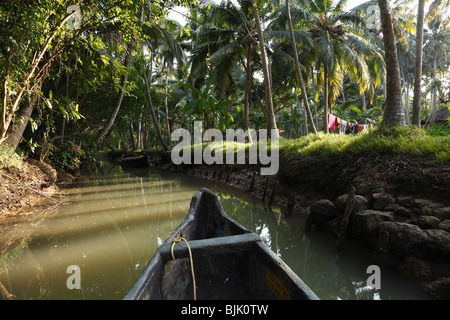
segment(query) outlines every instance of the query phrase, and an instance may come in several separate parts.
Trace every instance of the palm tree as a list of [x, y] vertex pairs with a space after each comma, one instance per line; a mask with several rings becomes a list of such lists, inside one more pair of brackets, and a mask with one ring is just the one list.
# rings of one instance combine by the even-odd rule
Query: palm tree
[[183, 61], [183, 57], [184, 55], [181, 47], [174, 37], [172, 33], [168, 32], [154, 21], [149, 24], [142, 24], [142, 30], [145, 35], [145, 45], [149, 52], [149, 62], [146, 70], [142, 70], [142, 77], [144, 81], [146, 93], [147, 103], [150, 109], [150, 113], [159, 139], [164, 150], [168, 150], [167, 144], [164, 140], [162, 132], [156, 114], [153, 104], [150, 90], [153, 78], [153, 60], [155, 57], [157, 50], [160, 46], [164, 46], [164, 48], [170, 52], [170, 56], [178, 61]]
[[[426, 0], [419, 0], [418, 9], [417, 21], [416, 40], [416, 59], [415, 64], [414, 87], [413, 109], [412, 120], [412, 125], [420, 126], [420, 111], [421, 107], [420, 103], [422, 69], [423, 35], [424, 30], [425, 4]], [[446, 0], [434, 0], [430, 5], [429, 10], [427, 16], [427, 20], [430, 21], [436, 17], [440, 9], [444, 12], [450, 5], [450, 1]], [[449, 21], [450, 17], [447, 16], [445, 23]]]
[[404, 112], [401, 101], [402, 97], [401, 92], [401, 82], [400, 71], [392, 19], [387, 0], [378, 0], [380, 11], [380, 16], [383, 35], [383, 40], [385, 53], [386, 73], [386, 89], [385, 106], [383, 120], [384, 125], [405, 125], [405, 119]]
[[[159, 72], [161, 87], [164, 87], [164, 97], [165, 119], [165, 124], [167, 133], [170, 141], [171, 129], [170, 125], [169, 108], [169, 83], [170, 77], [174, 77], [175, 67], [175, 63], [176, 61], [176, 66], [179, 70], [183, 68], [185, 60], [185, 55], [183, 50], [179, 50], [180, 47], [175, 48], [173, 46], [169, 46], [165, 43], [161, 43], [161, 45], [157, 49], [158, 53], [157, 54], [161, 59], [159, 65]], [[181, 27], [177, 22], [171, 20], [167, 20], [165, 24], [165, 28], [167, 28], [167, 31], [175, 35], [180, 33]], [[173, 85], [174, 81], [171, 81]]]
[[[231, 2], [223, 2], [219, 5], [212, 5], [211, 16], [216, 25], [225, 27], [221, 33], [225, 35], [221, 38], [227, 39], [228, 43], [211, 55], [210, 62], [213, 66], [222, 63], [228, 63], [228, 68], [234, 67], [236, 62], [240, 62], [245, 70], [245, 75], [246, 79], [245, 86], [244, 97], [243, 120], [242, 127], [245, 132], [249, 129], [249, 119], [251, 100], [252, 85], [253, 79], [253, 57], [255, 54], [254, 45], [257, 43], [254, 37], [256, 36], [255, 24], [250, 13], [250, 3], [247, 1], [238, 1], [239, 7], [237, 7]], [[223, 67], [219, 67], [219, 70], [223, 70]], [[234, 60], [233, 64], [229, 63]], [[246, 60], [244, 63], [244, 56]]]
[[[328, 105], [329, 101], [333, 105], [343, 88], [343, 82], [346, 75], [357, 84], [361, 95], [368, 89], [371, 77], [367, 60], [374, 59], [382, 63], [381, 50], [376, 46], [374, 41], [367, 41], [371, 36], [365, 26], [364, 21], [359, 13], [342, 11], [346, 4], [347, 0], [341, 0], [335, 4], [326, 0], [309, 0], [307, 9], [296, 6], [292, 7], [293, 24], [308, 30], [313, 40], [313, 47], [311, 54], [316, 58], [316, 65], [322, 76], [323, 90], [322, 88], [324, 107], [324, 131], [328, 132], [327, 122], [329, 109]], [[331, 91], [329, 97], [329, 87]]]
[[[191, 59], [191, 69], [189, 79], [190, 84], [200, 89], [207, 78], [207, 74], [213, 69], [218, 72], [216, 87], [218, 97], [222, 98], [240, 91], [237, 85], [240, 81], [235, 79], [240, 76], [239, 65], [245, 70], [245, 82], [243, 120], [242, 126], [245, 131], [249, 128], [249, 114], [253, 84], [253, 75], [256, 55], [256, 45], [260, 43], [261, 63], [267, 70], [262, 72], [265, 76], [265, 89], [267, 108], [262, 110], [266, 118], [267, 128], [276, 128], [271, 89], [270, 85], [264, 40], [256, 3], [240, 0], [237, 6], [229, 1], [218, 4], [210, 3], [210, 11], [205, 11], [202, 17], [203, 26], [199, 28], [199, 32], [195, 35], [196, 41], [193, 47]], [[264, 46], [261, 52], [261, 42]]]
[[[394, 1], [389, 9], [391, 13], [392, 24], [396, 40], [397, 51], [400, 67], [400, 72], [403, 83], [403, 87], [405, 96], [405, 119], [407, 124], [410, 124], [409, 113], [410, 115], [409, 100], [409, 91], [410, 83], [413, 83], [411, 74], [415, 71], [410, 72], [410, 67], [412, 66], [414, 58], [413, 49], [412, 50], [414, 44], [411, 40], [412, 33], [415, 32], [416, 24], [416, 16], [406, 4], [410, 3], [412, 0], [401, 0], [397, 1]], [[369, 1], [350, 9], [353, 10], [368, 13], [367, 19], [374, 19], [372, 31], [378, 34], [380, 22], [379, 15], [371, 14], [373, 13], [369, 9], [374, 3], [373, 1]], [[375, 41], [383, 41], [376, 38], [374, 38]]]
[[250, 0], [252, 7], [252, 11], [255, 19], [258, 36], [258, 40], [260, 48], [261, 57], [264, 79], [266, 102], [267, 107], [266, 109], [267, 115], [267, 119], [266, 128], [271, 132], [267, 135], [273, 138], [272, 133], [272, 129], [275, 129], [274, 133], [277, 138], [278, 134], [274, 111], [273, 103], [271, 82], [269, 73], [269, 69], [266, 54], [265, 43], [260, 19], [257, 6], [255, 0]]
[[[182, 61], [183, 52], [178, 43], [170, 32], [168, 32], [154, 21], [150, 23], [145, 23], [143, 20], [144, 16], [144, 8], [142, 8], [142, 14], [140, 24], [142, 35], [146, 46], [150, 52], [150, 56], [149, 71], [144, 70], [142, 74], [145, 83], [147, 95], [147, 99], [155, 126], [157, 130], [157, 134], [165, 150], [169, 150], [162, 136], [159, 124], [156, 120], [150, 94], [150, 86], [152, 82], [153, 60], [157, 48], [163, 44], [167, 50], [171, 51], [173, 56], [179, 61]], [[128, 42], [125, 58], [125, 72], [121, 79], [120, 88], [115, 105], [106, 123], [100, 131], [96, 139], [97, 143], [102, 142], [104, 138], [108, 133], [110, 131], [120, 109], [125, 92], [128, 79], [128, 69], [130, 68], [132, 57], [132, 50], [138, 46], [138, 42], [135, 40]], [[139, 46], [141, 51], [143, 50], [142, 42]]]
[[403, 81], [405, 113], [405, 121], [407, 125], [411, 125], [410, 112], [410, 88], [413, 83], [414, 67], [413, 69], [414, 61], [414, 51], [415, 53], [413, 36], [411, 34], [407, 43], [398, 46], [398, 56], [400, 67], [401, 77]]
[[412, 125], [419, 126], [420, 128], [421, 93], [422, 64], [423, 42], [423, 33], [425, 9], [425, 0], [419, 0], [418, 9], [417, 21], [416, 34], [416, 56], [415, 61], [414, 84], [413, 96], [412, 119]]
[[[424, 36], [426, 43], [423, 49], [425, 54], [425, 58], [430, 57], [432, 68], [432, 72], [431, 76], [433, 80], [431, 84], [432, 98], [432, 111], [430, 119], [430, 122], [433, 123], [437, 112], [437, 88], [440, 81], [437, 80], [438, 61], [445, 64], [447, 62], [445, 58], [450, 47], [450, 33], [448, 29], [448, 25], [444, 25], [439, 14], [432, 21], [428, 22], [428, 29], [430, 32], [424, 33]], [[441, 68], [445, 70], [445, 66], [440, 66], [444, 68]]]
[[218, 71], [220, 75], [216, 80], [217, 98], [224, 98], [230, 95], [237, 95], [240, 91], [238, 78], [242, 75], [239, 65], [245, 70], [244, 113], [242, 126], [244, 130], [248, 130], [249, 126], [249, 112], [251, 100], [251, 93], [253, 77], [253, 61], [255, 54], [256, 34], [255, 25], [249, 9], [250, 5], [249, 1], [239, 1], [239, 7], [231, 2], [223, 2], [219, 4], [211, 3], [209, 12], [205, 12], [203, 16], [207, 16], [207, 21], [195, 37], [191, 60], [190, 84], [200, 90], [205, 81], [210, 70]]
[[290, 39], [294, 57], [295, 61], [295, 67], [297, 78], [299, 82], [301, 89], [301, 93], [303, 100], [304, 105], [307, 115], [308, 121], [310, 125], [311, 132], [316, 135], [317, 131], [314, 124], [314, 123], [309, 105], [305, 86], [303, 80], [301, 72], [296, 43], [293, 30], [292, 18], [291, 17], [289, 0], [286, 0], [286, 14], [289, 27]]

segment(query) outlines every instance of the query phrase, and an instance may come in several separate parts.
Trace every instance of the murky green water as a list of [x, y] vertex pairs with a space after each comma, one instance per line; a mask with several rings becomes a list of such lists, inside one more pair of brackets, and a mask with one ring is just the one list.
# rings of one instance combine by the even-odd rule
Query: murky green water
[[[34, 215], [18, 218], [8, 218], [8, 222], [0, 232], [0, 243], [14, 242], [10, 249], [0, 255], [0, 297], [5, 298], [9, 295], [16, 299], [121, 299], [133, 284], [158, 247], [186, 217], [192, 195], [202, 187], [207, 187], [218, 194], [228, 215], [260, 235], [265, 243], [284, 260], [321, 299], [426, 299], [417, 282], [400, 278], [388, 270], [381, 270], [381, 289], [371, 289], [365, 285], [370, 274], [366, 274], [367, 267], [372, 264], [370, 253], [348, 241], [338, 260], [334, 250], [335, 239], [327, 234], [313, 232], [307, 235], [302, 230], [305, 217], [294, 215], [284, 218], [280, 208], [265, 209], [259, 201], [246, 198], [245, 193], [190, 177], [151, 170], [125, 172], [119, 167], [110, 168], [108, 163], [101, 169], [104, 173], [91, 177], [85, 184], [68, 188], [63, 205], [52, 211], [48, 210], [40, 214], [41, 220]], [[80, 289], [69, 289], [66, 281], [73, 275], [66, 270], [72, 265], [78, 266], [80, 271]]]

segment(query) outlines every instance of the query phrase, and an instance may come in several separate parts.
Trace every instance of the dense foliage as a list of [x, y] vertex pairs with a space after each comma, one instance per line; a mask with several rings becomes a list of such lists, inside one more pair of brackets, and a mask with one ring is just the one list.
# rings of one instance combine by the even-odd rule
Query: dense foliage
[[[448, 158], [448, 123], [433, 118], [450, 100], [450, 19], [448, 15], [448, 1], [433, 0], [424, 17], [421, 100], [421, 120], [430, 117], [426, 134], [405, 134], [397, 136], [370, 134], [361, 137], [317, 134], [307, 135], [313, 130], [328, 132], [326, 115], [330, 113], [346, 120], [379, 125], [386, 121], [386, 70], [388, 66], [379, 16], [372, 13], [376, 1], [369, 1], [352, 9], [346, 0], [333, 2], [325, 0], [271, 1], [158, 1], [136, 0], [108, 1], [29, 1], [9, 0], [0, 2], [0, 58], [1, 90], [0, 145], [8, 144], [28, 154], [50, 162], [61, 170], [68, 170], [84, 159], [93, 158], [97, 150], [108, 149], [170, 148], [173, 143], [170, 139], [170, 132], [179, 127], [193, 130], [193, 121], [201, 119], [205, 128], [252, 128], [257, 129], [269, 127], [273, 118], [282, 135], [286, 150], [303, 152], [300, 146], [309, 140], [309, 148], [358, 150], [436, 153], [444, 161]], [[417, 11], [415, 1], [393, 1], [389, 8], [395, 39], [401, 85], [401, 110], [406, 126], [411, 123], [416, 37]], [[183, 20], [169, 20], [169, 12], [184, 11]], [[73, 4], [80, 9], [79, 16], [67, 9]]]

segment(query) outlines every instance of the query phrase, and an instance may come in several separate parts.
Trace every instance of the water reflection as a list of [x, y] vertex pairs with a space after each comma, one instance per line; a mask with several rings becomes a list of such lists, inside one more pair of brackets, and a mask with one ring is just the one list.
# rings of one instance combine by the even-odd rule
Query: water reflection
[[336, 238], [328, 234], [319, 232], [304, 233], [303, 226], [307, 216], [300, 216], [284, 217], [281, 208], [267, 209], [260, 202], [242, 198], [238, 198], [229, 193], [223, 194], [217, 190], [225, 211], [234, 219], [259, 234], [263, 241], [295, 271], [321, 299], [340, 300], [338, 299], [367, 300], [394, 299], [430, 299], [420, 289], [419, 281], [399, 278], [393, 270], [382, 270], [382, 289], [375, 289], [368, 286], [366, 282], [370, 274], [366, 274], [367, 267], [373, 264], [371, 253], [363, 248], [360, 244], [348, 240], [344, 251], [337, 255], [335, 249]]
[[[337, 257], [334, 250], [335, 239], [323, 233], [305, 234], [302, 230], [305, 216], [284, 217], [280, 208], [267, 209], [258, 201], [252, 200], [234, 190], [189, 177], [146, 170], [131, 173], [123, 172], [120, 167], [105, 167], [106, 172], [99, 172], [84, 182], [67, 188], [66, 204], [46, 214], [37, 222], [30, 224], [30, 218], [12, 218], [0, 228], [0, 243], [11, 242], [10, 248], [0, 256], [0, 290], [3, 298], [28, 299], [120, 299], [125, 295], [159, 246], [183, 220], [189, 208], [191, 198], [198, 189], [205, 186], [217, 193], [226, 212], [234, 219], [253, 231], [301, 277], [321, 299], [396, 299], [423, 298], [415, 283], [405, 282], [383, 272], [382, 290], [374, 290], [366, 286], [366, 267], [371, 264], [371, 256], [355, 244], [347, 243], [344, 252]], [[66, 272], [68, 265], [78, 265], [81, 271], [81, 290], [69, 290], [65, 283], [69, 276]], [[389, 279], [390, 285], [383, 279]]]

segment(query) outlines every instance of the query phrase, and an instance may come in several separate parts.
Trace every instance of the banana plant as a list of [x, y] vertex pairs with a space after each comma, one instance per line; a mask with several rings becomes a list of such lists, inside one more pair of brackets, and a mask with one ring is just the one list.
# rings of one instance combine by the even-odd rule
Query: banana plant
[[189, 116], [193, 116], [203, 120], [204, 130], [212, 128], [216, 125], [218, 129], [223, 129], [234, 123], [234, 118], [228, 110], [232, 106], [232, 102], [227, 99], [222, 99], [218, 100], [212, 90], [212, 85], [216, 82], [217, 73], [214, 73], [201, 89], [199, 89], [187, 83], [178, 83], [182, 86], [190, 90], [192, 94], [192, 96], [188, 103], [183, 107], [182, 112], [186, 113]]

